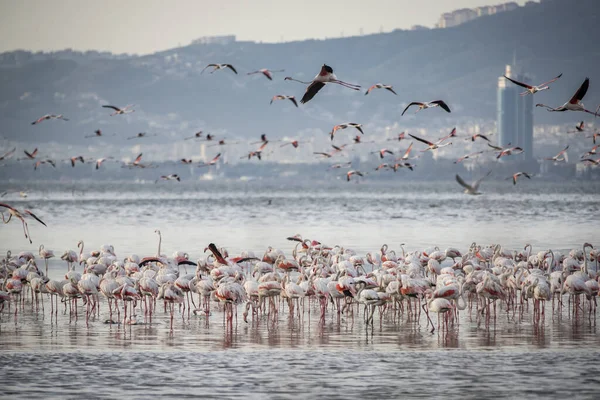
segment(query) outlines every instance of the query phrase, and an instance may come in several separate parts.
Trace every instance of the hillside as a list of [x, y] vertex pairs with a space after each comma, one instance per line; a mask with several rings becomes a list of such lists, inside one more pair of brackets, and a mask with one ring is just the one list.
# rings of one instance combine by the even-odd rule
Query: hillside
[[[327, 131], [334, 124], [351, 120], [363, 122], [366, 132], [375, 132], [395, 123], [407, 128], [448, 127], [472, 119], [495, 120], [497, 80], [516, 52], [519, 67], [538, 83], [563, 72], [563, 77], [549, 91], [536, 95], [538, 101], [554, 105], [563, 104], [587, 75], [592, 83], [585, 102], [591, 109], [600, 103], [600, 47], [597, 42], [600, 32], [600, 8], [597, 0], [547, 0], [517, 10], [480, 18], [454, 28], [395, 32], [367, 36], [273, 44], [238, 42], [226, 45], [195, 44], [141, 57], [92, 52], [39, 54], [16, 52], [0, 54], [0, 135], [12, 141], [41, 144], [53, 141], [78, 145], [89, 143], [82, 137], [98, 129], [117, 134], [113, 143], [132, 144], [124, 139], [140, 131], [160, 134], [152, 142], [166, 143], [201, 129], [218, 133], [228, 138], [257, 137], [264, 131], [275, 137], [315, 131]], [[369, 96], [336, 86], [326, 87], [310, 102], [297, 109], [289, 102], [268, 103], [274, 94], [303, 95], [304, 85], [282, 80], [287, 74], [305, 80], [311, 80], [324, 62], [332, 66], [340, 79], [367, 87], [378, 82], [394, 85], [397, 97], [386, 91], [375, 91]], [[412, 100], [430, 100], [444, 98], [453, 110], [452, 114], [438, 112], [400, 117], [403, 107]], [[535, 112], [535, 123], [565, 123], [581, 119], [583, 115], [552, 114], [537, 108]], [[136, 112], [127, 116], [109, 117], [110, 112], [99, 105], [108, 103], [118, 105], [135, 104]], [[246, 73], [260, 68], [286, 69], [271, 82], [259, 75], [247, 76]], [[200, 73], [207, 63], [231, 63], [237, 68], [239, 76], [228, 70]], [[72, 121], [47, 121], [37, 126], [29, 123], [45, 113], [62, 113]]]

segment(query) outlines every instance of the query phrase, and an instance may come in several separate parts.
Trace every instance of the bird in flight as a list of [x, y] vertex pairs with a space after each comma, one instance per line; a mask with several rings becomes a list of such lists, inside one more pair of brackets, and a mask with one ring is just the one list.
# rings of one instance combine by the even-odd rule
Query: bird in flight
[[296, 102], [295, 96], [283, 95], [277, 95], [273, 96], [270, 102], [271, 105], [275, 100], [289, 100], [297, 107], [298, 107], [297, 100]]
[[38, 170], [36, 169], [42, 164], [49, 164], [54, 168], [56, 168], [55, 162], [53, 160], [49, 159], [44, 159], [46, 160], [41, 160], [36, 162], [34, 165], [34, 170]]
[[134, 112], [136, 111], [130, 108], [134, 106], [132, 105], [128, 105], [122, 108], [117, 107], [112, 105], [104, 105], [101, 107], [105, 108], [109, 108], [114, 110], [114, 111], [110, 116], [125, 114], [126, 114]]
[[508, 77], [504, 75], [505, 78], [510, 81], [517, 85], [518, 85], [527, 89], [525, 92], [520, 93], [521, 97], [530, 94], [534, 94], [540, 91], [549, 89], [549, 84], [554, 82], [559, 79], [562, 75], [562, 73], [557, 76], [549, 81], [536, 86], [534, 86], [521, 82], [515, 80]]
[[524, 150], [520, 147], [516, 146], [518, 147], [505, 148], [500, 151], [497, 156], [496, 159], [500, 159], [502, 157], [506, 156], [519, 154], [523, 153]]
[[597, 154], [597, 150], [600, 145], [595, 145], [591, 150], [585, 153], [582, 157], [583, 158], [585, 158], [590, 156], [595, 155]]
[[442, 142], [451, 136], [449, 136], [442, 138], [436, 142], [434, 143], [433, 143], [429, 141], [418, 137], [411, 134], [408, 135], [419, 141], [428, 145], [429, 147], [426, 149], [421, 151], [433, 150], [441, 148], [453, 144], [450, 142], [443, 144], [442, 143]]
[[531, 179], [531, 177], [528, 173], [524, 172], [518, 172], [509, 177], [505, 179], [509, 180], [507, 179], [512, 179], [513, 181], [513, 185], [516, 185], [518, 177], [521, 176], [523, 176], [529, 179]]
[[76, 161], [80, 161], [81, 163], [85, 163], [83, 156], [73, 156], [75, 157], [71, 157], [69, 160], [71, 163], [72, 167], [75, 167]]
[[150, 135], [144, 132], [141, 132], [137, 134], [137, 135], [129, 137], [126, 139], [129, 140], [139, 138], [149, 137], [156, 136], [157, 136], [156, 134]]
[[457, 173], [456, 176], [456, 180], [459, 184], [465, 188], [464, 192], [465, 194], [474, 195], [481, 195], [482, 193], [478, 191], [478, 189], [481, 183], [486, 177], [490, 175], [492, 171], [490, 170], [487, 174], [476, 181], [471, 185], [467, 184]]
[[367, 95], [374, 89], [385, 89], [391, 92], [396, 95], [398, 94], [393, 90], [393, 86], [391, 85], [386, 85], [379, 83], [372, 85], [365, 93], [365, 95]]
[[536, 104], [536, 107], [545, 107], [549, 111], [553, 112], [574, 111], [580, 111], [588, 113], [598, 117], [597, 111], [594, 112], [587, 110], [581, 102], [586, 94], [589, 87], [589, 78], [586, 78], [570, 100], [561, 106], [554, 108], [540, 103]]
[[365, 134], [362, 130], [362, 124], [350, 122], [346, 123], [340, 124], [334, 126], [330, 134], [331, 139], [332, 141], [336, 132], [336, 131], [345, 129], [349, 127], [353, 127], [357, 129], [361, 134]]
[[159, 177], [155, 182], [155, 184], [162, 180], [175, 180], [179, 182], [180, 182], [180, 177], [176, 174], [168, 174], [170, 175], [165, 175]]
[[306, 90], [300, 102], [303, 104], [309, 101], [324, 87], [326, 83], [334, 83], [355, 90], [360, 90], [360, 86], [352, 84], [338, 80], [331, 67], [325, 64], [321, 68], [321, 70], [317, 76], [310, 82], [306, 82], [295, 79], [291, 77], [285, 77], [284, 80], [290, 80], [298, 82], [309, 85]]
[[425, 102], [412, 102], [408, 104], [404, 110], [401, 115], [404, 115], [407, 110], [412, 106], [414, 105], [418, 106], [418, 108], [415, 114], [419, 111], [427, 108], [438, 107], [438, 106], [445, 110], [446, 112], [450, 113], [451, 111], [447, 104], [442, 100], [433, 100], [435, 101]]
[[57, 115], [51, 114], [47, 114], [43, 116], [32, 122], [31, 124], [34, 125], [38, 124], [45, 120], [58, 119], [65, 120], [63, 121], [67, 121], [70, 120], [66, 118], [61, 114]]
[[272, 73], [275, 72], [284, 72], [284, 70], [283, 69], [279, 70], [259, 69], [259, 70], [247, 73], [247, 75], [251, 75], [255, 74], [262, 73], [267, 79], [272, 80]]
[[7, 159], [9, 159], [15, 152], [16, 151], [16, 147], [11, 150], [0, 156], [0, 161]]
[[475, 134], [470, 137], [464, 140], [470, 140], [474, 143], [477, 138], [480, 138], [487, 141], [488, 142], [490, 142], [489, 138], [486, 136], [482, 134]]
[[221, 156], [221, 153], [218, 153], [213, 159], [208, 162], [205, 162], [205, 163], [198, 166], [199, 167], [211, 166], [216, 164]]
[[380, 157], [381, 158], [383, 159], [384, 158], [386, 153], [391, 155], [395, 154], [390, 150], [385, 148], [379, 150], [371, 152], [371, 154], [378, 153]]
[[569, 147], [569, 145], [568, 145], [556, 155], [554, 157], [546, 158], [544, 159], [546, 160], [550, 160], [556, 162], [558, 162], [563, 161], [568, 162], [568, 155], [567, 151]]
[[346, 177], [348, 182], [350, 181], [350, 177], [353, 175], [355, 175], [363, 177], [364, 175], [359, 171], [355, 170], [351, 170], [346, 173]]
[[196, 139], [201, 138], [203, 134], [203, 131], [199, 131], [194, 134], [194, 135], [190, 137], [187, 137], [183, 140]]
[[[101, 137], [105, 136], [100, 129], [98, 129], [94, 131], [94, 135], [90, 135], [84, 136], [84, 138], [88, 138]], [[115, 134], [111, 135], [108, 136], [115, 136]]]
[[485, 152], [483, 151], [477, 151], [463, 156], [453, 162], [456, 164], [457, 164], [467, 159], [474, 158], [476, 156], [481, 154]]
[[38, 148], [35, 148], [31, 153], [25, 150], [24, 149], [24, 154], [30, 159], [35, 159], [35, 156], [36, 158], [38, 152]]
[[113, 157], [104, 157], [106, 158], [101, 158], [96, 160], [96, 162], [95, 169], [98, 170], [104, 161], [108, 160], [109, 159], [113, 159]]
[[207, 68], [212, 67], [213, 67], [213, 70], [209, 73], [213, 73], [216, 71], [221, 69], [228, 68], [232, 70], [235, 74], [238, 74], [235, 68], [230, 64], [209, 64], [200, 72], [203, 73]]
[[15, 208], [9, 205], [4, 203], [0, 203], [0, 207], [3, 207], [7, 209], [9, 213], [9, 217], [5, 221], [4, 214], [0, 212], [2, 219], [5, 224], [9, 223], [12, 217], [19, 219], [22, 223], [25, 236], [29, 241], [31, 245], [32, 242], [28, 229], [28, 225], [25, 219], [26, 216], [30, 216], [43, 225], [48, 226], [44, 222], [33, 213], [29, 210], [25, 209], [22, 213]]

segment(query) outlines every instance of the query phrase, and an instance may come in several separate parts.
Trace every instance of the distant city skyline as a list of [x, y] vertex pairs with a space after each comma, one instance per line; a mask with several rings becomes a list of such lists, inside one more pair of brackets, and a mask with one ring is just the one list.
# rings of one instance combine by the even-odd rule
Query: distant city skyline
[[[223, 3], [203, 0], [197, 1], [181, 0], [167, 4], [157, 0], [133, 0], [125, 2], [114, 0], [99, 2], [83, 2], [72, 0], [56, 0], [51, 2], [36, 0], [11, 1], [0, 0], [0, 52], [16, 50], [43, 51], [54, 51], [62, 49], [108, 51], [115, 53], [147, 54], [189, 44], [192, 40], [208, 36], [235, 35], [238, 40], [272, 42], [320, 39], [391, 31], [395, 29], [409, 29], [415, 25], [434, 26], [442, 14], [463, 8], [471, 8], [506, 3], [506, 1], [482, 0], [439, 0], [420, 7], [410, 0], [375, 0], [371, 2], [331, 0], [327, 2], [307, 0], [300, 3], [288, 1], [274, 2], [259, 0], [252, 2], [233, 0]], [[516, 4], [524, 5], [526, 0], [517, 0]]]

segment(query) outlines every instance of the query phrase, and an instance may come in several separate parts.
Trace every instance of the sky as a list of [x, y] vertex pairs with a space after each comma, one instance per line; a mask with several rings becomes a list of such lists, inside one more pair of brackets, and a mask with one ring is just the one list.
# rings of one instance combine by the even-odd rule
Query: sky
[[[236, 35], [238, 40], [275, 42], [346, 36], [391, 31], [395, 29], [408, 29], [414, 25], [434, 26], [442, 13], [460, 9], [501, 3], [493, 0], [354, 0], [271, 0], [101, 0], [0, 0], [0, 52], [20, 49], [34, 51], [49, 51], [67, 49], [109, 51], [114, 53], [147, 54], [189, 44], [194, 39], [205, 36]], [[526, 0], [518, 0], [522, 6]]]

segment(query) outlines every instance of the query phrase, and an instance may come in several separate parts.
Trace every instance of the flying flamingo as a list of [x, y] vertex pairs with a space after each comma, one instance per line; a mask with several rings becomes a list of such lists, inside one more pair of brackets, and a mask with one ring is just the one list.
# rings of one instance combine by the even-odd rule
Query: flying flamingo
[[50, 164], [54, 169], [56, 166], [56, 165], [54, 161], [50, 159], [44, 159], [46, 160], [41, 160], [36, 162], [34, 165], [34, 170], [37, 170], [38, 167], [43, 164]]
[[585, 122], [583, 121], [581, 121], [575, 125], [575, 130], [573, 131], [567, 131], [567, 133], [574, 133], [583, 132], [586, 130], [585, 127]]
[[270, 102], [271, 105], [275, 100], [289, 100], [297, 107], [298, 107], [297, 100], [296, 102], [295, 96], [283, 95], [277, 95], [273, 96]]
[[408, 135], [419, 141], [428, 145], [429, 147], [424, 150], [420, 150], [423, 152], [429, 150], [435, 150], [452, 144], [451, 142], [444, 144], [441, 143], [448, 137], [445, 137], [441, 139], [434, 143], [431, 142], [425, 139], [420, 138], [411, 134]]
[[24, 149], [24, 154], [30, 159], [35, 159], [35, 156], [36, 158], [38, 152], [38, 148], [35, 148], [31, 153], [25, 150]]
[[363, 177], [364, 175], [359, 171], [355, 170], [351, 170], [346, 173], [346, 177], [348, 182], [350, 181], [350, 177], [353, 175], [357, 175]]
[[397, 141], [405, 140], [406, 138], [405, 132], [400, 132], [402, 133], [397, 134], [397, 136], [393, 138], [388, 139], [388, 141], [399, 140]]
[[361, 134], [365, 134], [362, 130], [362, 124], [352, 122], [348, 122], [348, 123], [339, 124], [334, 126], [330, 134], [331, 139], [332, 141], [336, 132], [336, 131], [345, 129], [349, 127], [353, 127], [357, 129]]
[[291, 141], [283, 144], [279, 147], [283, 147], [287, 145], [291, 145], [295, 148], [298, 148], [300, 142], [297, 140], [293, 140]]
[[591, 150], [585, 153], [582, 157], [583, 158], [589, 157], [590, 156], [595, 155], [597, 154], [597, 150], [600, 145], [595, 145]]
[[597, 112], [593, 112], [586, 109], [581, 101], [586, 94], [589, 87], [589, 78], [586, 78], [579, 88], [571, 98], [570, 100], [561, 106], [554, 108], [540, 103], [535, 105], [538, 107], [545, 107], [549, 111], [553, 112], [572, 111], [580, 111], [588, 113], [593, 115], [598, 116]]
[[479, 186], [484, 179], [492, 173], [491, 169], [487, 174], [476, 181], [471, 185], [467, 184], [457, 173], [455, 177], [458, 183], [465, 188], [464, 192], [465, 194], [476, 195], [481, 195], [482, 193], [478, 191]]
[[81, 163], [85, 163], [83, 156], [74, 156], [69, 159], [71, 163], [72, 167], [76, 167], [75, 166], [76, 161], [80, 161]]
[[205, 162], [204, 164], [197, 166], [200, 167], [211, 166], [216, 164], [221, 156], [221, 153], [218, 153], [213, 159], [208, 162]]
[[459, 163], [467, 159], [476, 158], [473, 156], [476, 156], [483, 153], [485, 151], [477, 151], [463, 156], [454, 161], [455, 164]]
[[[105, 136], [100, 129], [98, 129], [94, 131], [94, 135], [90, 135], [84, 136], [84, 138], [88, 138], [101, 137]], [[115, 134], [111, 135], [108, 136], [115, 136]]]
[[488, 142], [490, 142], [489, 138], [486, 136], [482, 134], [475, 134], [470, 137], [464, 140], [471, 140], [473, 142], [478, 138], [480, 138], [487, 141]]
[[279, 70], [277, 70], [261, 69], [259, 70], [247, 73], [247, 75], [251, 75], [255, 74], [262, 73], [267, 79], [272, 80], [272, 73], [275, 72], [283, 72], [285, 71], [283, 69]]
[[568, 145], [556, 155], [554, 157], [546, 158], [544, 159], [547, 160], [551, 160], [555, 162], [558, 162], [563, 161], [568, 162], [568, 157], [567, 150], [569, 147], [569, 145]]
[[283, 80], [290, 80], [298, 82], [309, 85], [306, 90], [306, 91], [301, 100], [302, 104], [306, 103], [312, 99], [327, 83], [334, 83], [355, 90], [360, 90], [360, 86], [348, 83], [338, 80], [331, 67], [325, 64], [321, 68], [321, 70], [317, 76], [310, 82], [306, 82], [295, 79], [291, 77], [287, 77]]
[[393, 90], [393, 86], [391, 85], [386, 85], [379, 83], [372, 85], [365, 93], [365, 95], [367, 95], [374, 89], [385, 89], [391, 92], [396, 95], [398, 94]]
[[159, 176], [161, 177], [154, 182], [157, 183], [161, 180], [175, 180], [179, 182], [180, 182], [180, 177], [176, 174], [171, 174], [167, 175]]
[[57, 115], [53, 114], [47, 114], [43, 116], [32, 122], [31, 124], [34, 125], [38, 124], [45, 120], [58, 119], [65, 120], [63, 121], [67, 121], [70, 120], [66, 118], [61, 114]]
[[10, 158], [15, 153], [16, 149], [16, 147], [11, 150], [0, 156], [0, 161]]
[[418, 108], [415, 114], [421, 110], [434, 107], [438, 107], [438, 106], [445, 110], [446, 112], [450, 113], [451, 111], [447, 104], [442, 100], [433, 100], [435, 101], [425, 102], [412, 102], [408, 104], [404, 110], [401, 115], [405, 115], [403, 114], [412, 106], [417, 104]]
[[521, 176], [523, 176], [529, 179], [531, 179], [531, 177], [528, 173], [524, 172], [518, 172], [509, 177], [505, 179], [509, 180], [507, 179], [512, 179], [513, 181], [513, 185], [516, 185], [518, 177]]
[[26, 216], [30, 216], [43, 225], [47, 226], [43, 221], [30, 211], [26, 209], [22, 213], [15, 208], [7, 204], [0, 203], [0, 207], [8, 208], [7, 209], [10, 215], [6, 220], [3, 213], [0, 213], [3, 221], [6, 225], [10, 221], [13, 216], [18, 219], [22, 222], [24, 233], [26, 238], [32, 243], [28, 228], [28, 225], [25, 219]]
[[203, 73], [207, 68], [212, 67], [213, 67], [213, 70], [210, 72], [211, 74], [218, 70], [226, 68], [228, 68], [234, 72], [236, 74], [238, 74], [235, 68], [230, 64], [209, 64], [200, 72]]
[[113, 105], [102, 105], [103, 108], [109, 108], [114, 110], [116, 111], [109, 115], [111, 116], [125, 114], [134, 112], [136, 111], [130, 108], [133, 107], [133, 105], [128, 105], [122, 108], [117, 107]]
[[496, 159], [500, 159], [501, 157], [515, 154], [519, 154], [523, 152], [524, 150], [520, 147], [514, 147], [510, 148], [503, 148], [499, 153], [496, 158]]
[[390, 150], [385, 148], [379, 150], [371, 152], [371, 154], [378, 153], [381, 159], [383, 159], [384, 158], [386, 153], [391, 155], [395, 154]]
[[203, 136], [203, 131], [200, 131], [196, 132], [193, 136], [184, 138], [184, 140], [187, 140], [201, 138], [202, 134]]
[[96, 160], [96, 162], [95, 169], [98, 170], [104, 161], [108, 160], [109, 159], [113, 159], [113, 157], [104, 157], [106, 158], [101, 158]]
[[[351, 162], [345, 162], [347, 163], [342, 163], [334, 164], [329, 167], [329, 169], [334, 169], [347, 168], [351, 167]], [[319, 154], [321, 154], [320, 152]]]
[[559, 79], [562, 75], [562, 73], [556, 77], [546, 82], [536, 86], [534, 86], [514, 80], [504, 75], [505, 78], [510, 81], [517, 85], [518, 85], [527, 89], [525, 92], [520, 93], [521, 97], [530, 94], [534, 94], [540, 91], [549, 89], [549, 84], [554, 82]]
[[56, 256], [52, 250], [45, 249], [43, 244], [40, 244], [38, 252], [41, 258], [44, 259], [45, 263], [46, 271], [46, 276], [48, 276], [48, 259]]
[[156, 134], [150, 135], [144, 132], [141, 132], [133, 136], [129, 137], [127, 137], [127, 140], [130, 140], [138, 138], [149, 137], [157, 136]]

